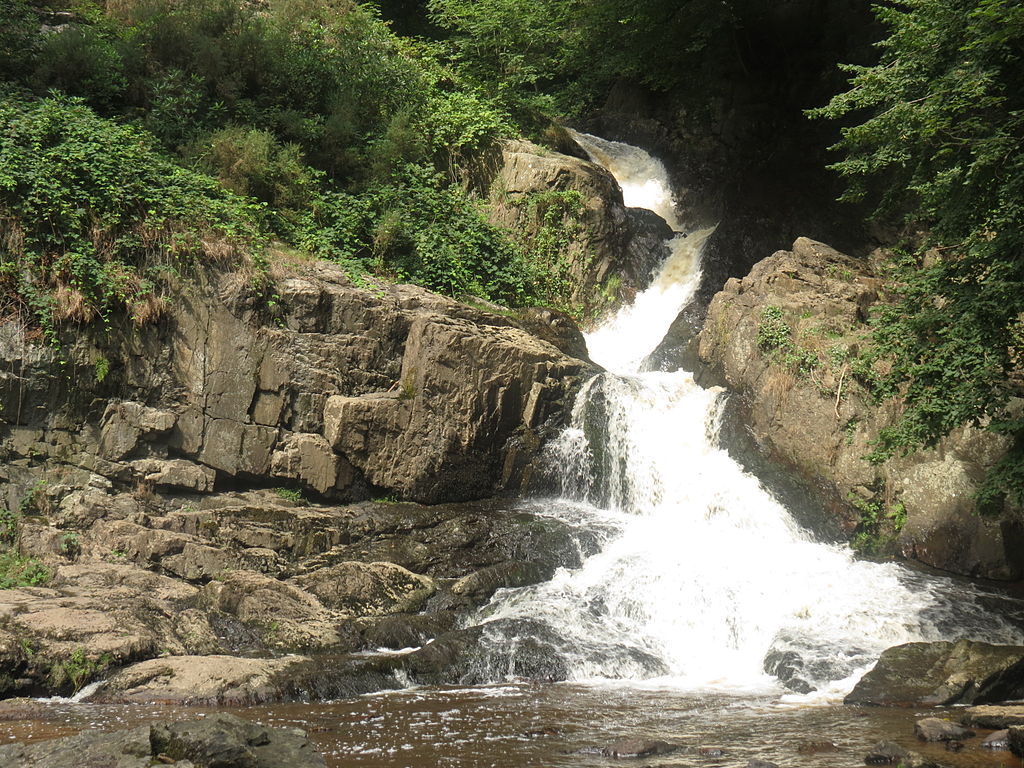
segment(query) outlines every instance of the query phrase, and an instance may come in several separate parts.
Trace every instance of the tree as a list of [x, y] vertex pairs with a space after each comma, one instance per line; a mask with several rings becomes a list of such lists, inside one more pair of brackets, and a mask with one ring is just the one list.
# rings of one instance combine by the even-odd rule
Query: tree
[[880, 396], [903, 398], [906, 408], [899, 422], [883, 432], [872, 458], [879, 460], [931, 445], [963, 423], [983, 424], [1012, 438], [1014, 446], [988, 477], [978, 500], [993, 507], [1008, 493], [1024, 501], [1024, 416], [1013, 401], [1024, 394], [1024, 93], [1024, 6], [1015, 0], [904, 0], [879, 6], [876, 12], [889, 31], [876, 66], [849, 66], [851, 88], [811, 115], [830, 117], [854, 116], [863, 121], [844, 129], [836, 148], [846, 155], [832, 167], [851, 180], [847, 198], [878, 198], [878, 216], [903, 211], [908, 222], [926, 230], [922, 239], [893, 262], [896, 302], [880, 310], [875, 319], [874, 356], [892, 365], [877, 381]]

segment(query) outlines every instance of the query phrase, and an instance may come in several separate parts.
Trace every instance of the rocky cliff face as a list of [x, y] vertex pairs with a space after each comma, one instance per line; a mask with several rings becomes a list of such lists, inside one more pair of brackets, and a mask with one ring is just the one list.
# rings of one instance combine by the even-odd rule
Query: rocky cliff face
[[[588, 546], [557, 525], [496, 503], [430, 507], [392, 503], [396, 497], [430, 503], [476, 499], [526, 483], [545, 437], [560, 426], [578, 385], [593, 372], [579, 329], [560, 313], [536, 308], [515, 317], [475, 309], [409, 285], [353, 284], [336, 265], [293, 264], [271, 290], [257, 294], [246, 275], [214, 271], [181, 289], [177, 301], [154, 327], [82, 328], [59, 349], [38, 345], [23, 326], [0, 325], [0, 559], [13, 551], [39, 559], [53, 576], [22, 588], [0, 589], [0, 695], [17, 691], [71, 691], [112, 667], [167, 655], [182, 657], [182, 697], [202, 681], [205, 702], [225, 702], [308, 696], [322, 669], [308, 661], [297, 683], [273, 657], [283, 652], [344, 654], [362, 648], [416, 646], [455, 627], [457, 615], [484, 603], [497, 588], [543, 581], [557, 565], [577, 563]], [[374, 668], [356, 682], [343, 662], [328, 695], [399, 685], [393, 673]]]
[[756, 264], [745, 279], [730, 279], [712, 301], [699, 340], [699, 358], [708, 366], [709, 378], [720, 380], [735, 392], [753, 438], [764, 453], [793, 469], [806, 485], [816, 490], [862, 549], [879, 552], [893, 551], [947, 571], [978, 577], [1013, 579], [1022, 576], [1024, 531], [1018, 510], [1008, 507], [995, 517], [977, 515], [972, 497], [983, 474], [1007, 448], [1000, 437], [971, 426], [958, 430], [935, 448], [875, 467], [863, 459], [879, 430], [894, 419], [899, 403], [876, 404], [858, 383], [851, 364], [866, 332], [867, 309], [880, 298], [881, 282], [863, 261], [852, 259], [823, 244], [800, 237], [789, 251], [780, 251]]
[[21, 328], [5, 325], [2, 337], [0, 471], [14, 488], [7, 493], [7, 508], [15, 508], [26, 489], [16, 478], [43, 464], [83, 468], [120, 484], [204, 493], [226, 485], [292, 485], [332, 499], [350, 500], [388, 493], [423, 502], [477, 498], [517, 486], [542, 436], [559, 424], [564, 407], [589, 365], [560, 351], [550, 342], [579, 345], [579, 333], [558, 315], [528, 317], [550, 341], [544, 341], [513, 319], [469, 308], [412, 286], [353, 286], [339, 268], [320, 263], [282, 280], [276, 288], [277, 316], [268, 315], [239, 274], [219, 274], [183, 291], [157, 328], [114, 330], [103, 339], [81, 335], [60, 352], [32, 344]]
[[[559, 228], [572, 227], [574, 235], [561, 257], [565, 261], [566, 278], [571, 287], [568, 298], [590, 316], [598, 315], [617, 306], [646, 284], [652, 271], [668, 254], [666, 241], [673, 233], [663, 219], [648, 210], [625, 207], [620, 189], [613, 176], [603, 167], [576, 157], [551, 151], [525, 141], [514, 141], [504, 145], [501, 162], [489, 186], [489, 206], [491, 221], [530, 239], [546, 225]], [[545, 194], [574, 192], [579, 194], [580, 207], [578, 212], [558, 218], [556, 222], [544, 222]]]

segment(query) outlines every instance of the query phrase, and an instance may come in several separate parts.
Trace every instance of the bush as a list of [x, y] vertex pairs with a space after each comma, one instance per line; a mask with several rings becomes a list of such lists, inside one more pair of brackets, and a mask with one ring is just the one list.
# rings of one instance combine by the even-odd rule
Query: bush
[[0, 589], [11, 589], [28, 586], [41, 586], [47, 584], [51, 579], [53, 574], [50, 569], [37, 559], [33, 557], [27, 557], [13, 551], [0, 553]]
[[1024, 503], [1024, 419], [1010, 405], [1024, 390], [1020, 384], [1024, 363], [1024, 125], [1024, 58], [1024, 6], [1011, 0], [910, 0], [877, 6], [876, 13], [889, 30], [876, 66], [849, 66], [851, 88], [812, 115], [830, 117], [857, 116], [836, 147], [845, 156], [833, 166], [850, 181], [848, 199], [874, 198], [880, 216], [904, 214], [914, 229], [928, 232], [895, 257], [891, 279], [897, 299], [874, 317], [875, 357], [885, 359], [888, 373], [877, 378], [878, 396], [903, 398], [906, 406], [899, 423], [883, 431], [873, 458], [878, 461], [931, 445], [964, 423], [987, 424], [989, 428], [1012, 437], [1013, 448], [989, 477], [981, 493], [982, 503], [998, 508], [1007, 492]]
[[157, 268], [184, 269], [212, 238], [240, 246], [258, 246], [260, 208], [224, 190], [216, 181], [173, 164], [156, 152], [154, 140], [143, 130], [102, 119], [78, 99], [55, 96], [31, 103], [9, 96], [0, 102], [0, 237], [7, 246], [0, 268], [0, 291], [36, 320], [54, 342], [58, 323], [64, 320], [86, 321], [96, 317], [107, 318], [112, 309], [143, 307], [156, 290]]
[[301, 244], [319, 257], [362, 266], [400, 281], [413, 282], [454, 297], [467, 294], [518, 305], [529, 294], [527, 269], [523, 255], [502, 230], [488, 224], [478, 205], [457, 188], [447, 188], [442, 177], [424, 166], [409, 166], [389, 184], [377, 186], [359, 196], [343, 193], [328, 194], [315, 204], [306, 222]]

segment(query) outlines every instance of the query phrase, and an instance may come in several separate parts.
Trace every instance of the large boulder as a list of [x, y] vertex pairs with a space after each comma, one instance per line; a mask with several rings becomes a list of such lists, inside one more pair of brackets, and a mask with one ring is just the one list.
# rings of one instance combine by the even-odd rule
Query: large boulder
[[281, 700], [282, 696], [282, 680], [288, 672], [300, 666], [306, 659], [300, 656], [291, 656], [277, 659], [257, 658], [243, 658], [221, 655], [207, 656], [172, 656], [147, 660], [127, 667], [104, 681], [101, 686], [88, 697], [89, 701], [100, 703], [130, 703], [223, 706], [248, 705]]
[[107, 768], [150, 768], [154, 765], [167, 765], [187, 768], [322, 768], [326, 765], [323, 756], [314, 749], [303, 731], [296, 729], [268, 728], [227, 713], [216, 713], [200, 720], [163, 722], [131, 729], [111, 732], [85, 731], [77, 735], [29, 744], [0, 745], [0, 764], [30, 768], [81, 768], [85, 766], [103, 766]]
[[574, 229], [574, 235], [563, 257], [568, 266], [571, 300], [592, 313], [610, 309], [646, 285], [653, 269], [668, 256], [667, 240], [674, 234], [667, 223], [651, 211], [624, 207], [621, 189], [610, 172], [597, 164], [572, 156], [551, 151], [525, 141], [510, 141], [503, 146], [501, 162], [490, 183], [488, 203], [490, 220], [522, 236], [535, 236], [543, 226], [552, 226], [547, 211], [552, 192], [575, 192], [581, 201], [580, 211], [564, 216], [556, 225], [563, 229]]
[[1006, 438], [969, 425], [955, 431], [934, 448], [876, 466], [865, 460], [880, 430], [894, 422], [902, 407], [897, 401], [879, 405], [858, 380], [854, 364], [869, 332], [867, 321], [871, 307], [883, 299], [883, 284], [870, 261], [851, 258], [824, 244], [800, 237], [789, 251], [780, 251], [756, 264], [744, 279], [730, 279], [712, 301], [698, 339], [705, 382], [724, 384], [741, 396], [728, 402], [743, 427], [730, 431], [730, 446], [745, 462], [761, 469], [764, 456], [791, 472], [803, 488], [802, 495], [821, 499], [832, 520], [867, 554], [901, 554], [944, 570], [975, 577], [1017, 579], [1024, 571], [1024, 533], [1017, 510], [1008, 502], [1000, 515], [978, 516], [973, 498], [982, 477], [1010, 446]]
[[900, 706], [982, 704], [1021, 698], [1024, 694], [1024, 647], [994, 645], [966, 640], [954, 642], [910, 643], [890, 648], [883, 652], [875, 667], [862, 678], [843, 702], [847, 704], [885, 706]]

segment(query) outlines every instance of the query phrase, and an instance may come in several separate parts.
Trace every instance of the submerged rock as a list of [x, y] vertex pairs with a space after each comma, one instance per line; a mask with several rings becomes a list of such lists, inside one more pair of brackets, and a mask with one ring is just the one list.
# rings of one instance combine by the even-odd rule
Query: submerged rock
[[975, 736], [975, 732], [944, 719], [931, 717], [918, 720], [915, 724], [915, 735], [919, 740], [927, 742], [950, 742], [957, 743], [964, 739]]
[[1008, 728], [991, 733], [982, 740], [981, 745], [983, 748], [995, 750], [1009, 750], [1010, 746]]
[[943, 768], [943, 767], [918, 753], [904, 748], [893, 742], [883, 741], [876, 744], [864, 758], [865, 765], [874, 766], [900, 766], [900, 768]]
[[298, 729], [268, 728], [225, 713], [216, 713], [200, 720], [164, 722], [132, 729], [112, 732], [86, 731], [73, 736], [25, 745], [15, 744], [0, 746], [0, 765], [16, 765], [22, 768], [81, 768], [85, 766], [102, 766], [106, 768], [150, 768], [154, 765], [169, 765], [185, 768], [325, 768], [324, 757], [314, 749], [304, 732]]
[[627, 758], [640, 758], [670, 754], [679, 750], [680, 746], [657, 740], [625, 740], [600, 749], [603, 756], [620, 759]]
[[891, 706], [940, 705], [985, 703], [1024, 697], [1024, 647], [994, 645], [966, 640], [954, 642], [910, 643], [890, 648], [883, 652], [875, 667], [862, 678], [843, 702], [849, 704]]

